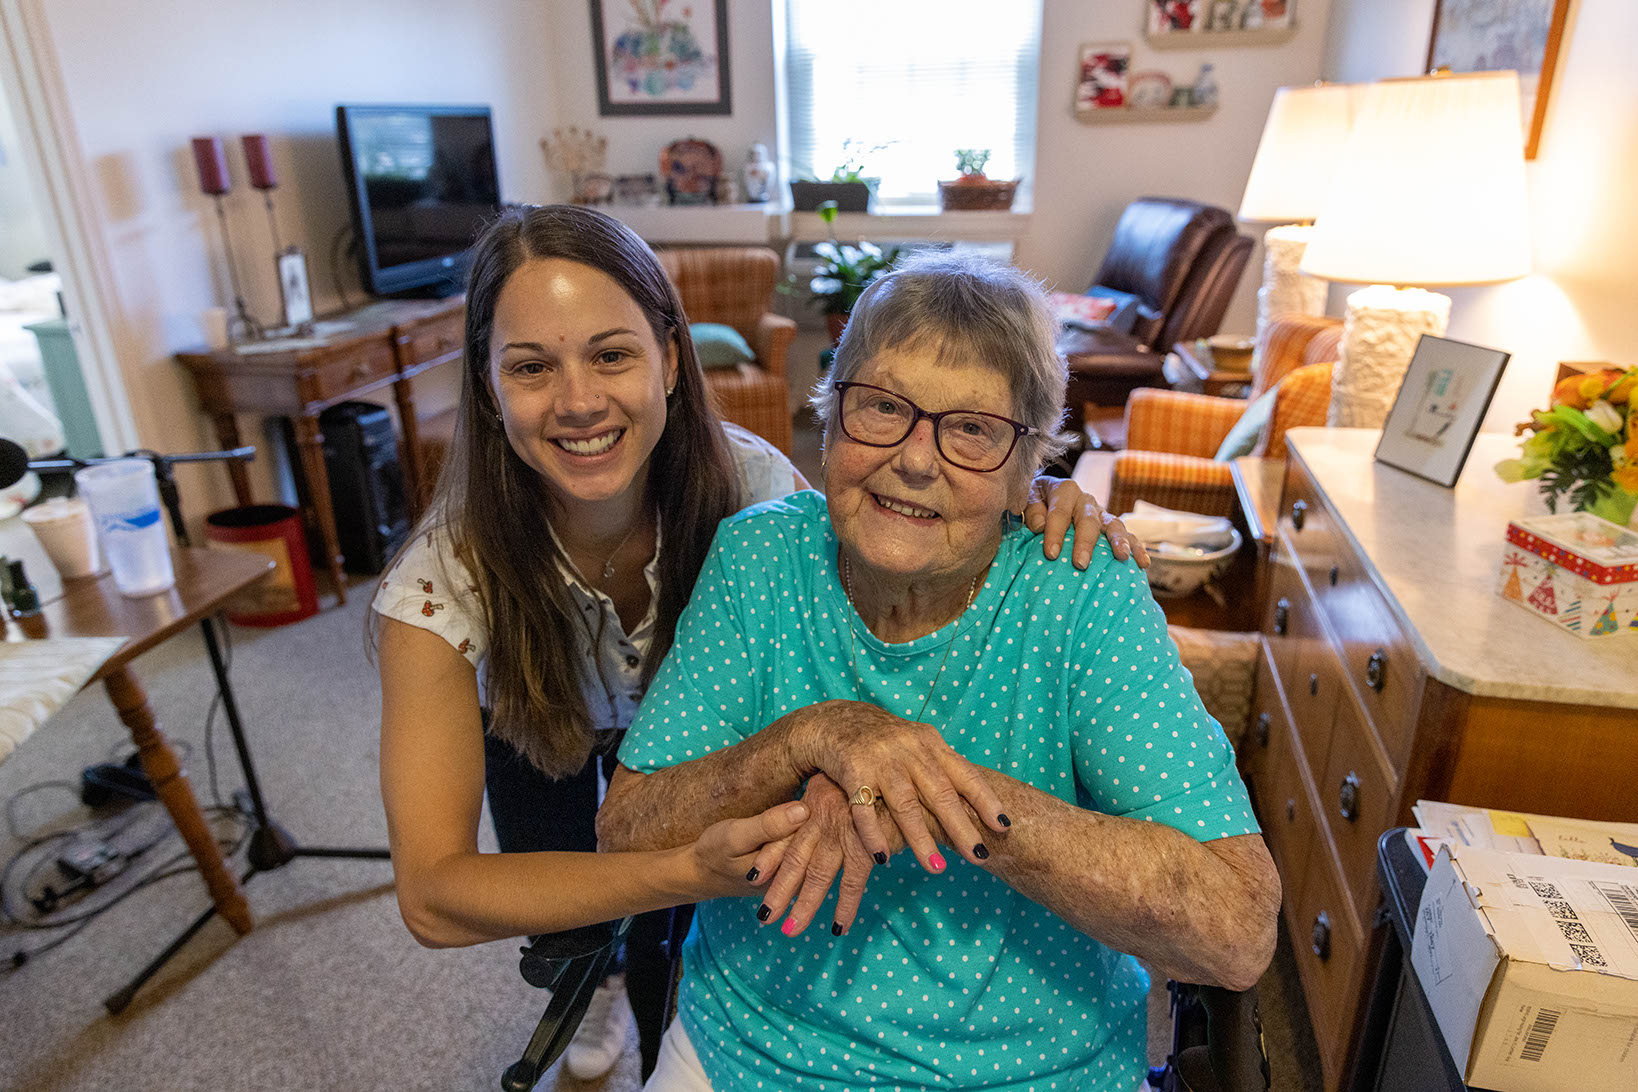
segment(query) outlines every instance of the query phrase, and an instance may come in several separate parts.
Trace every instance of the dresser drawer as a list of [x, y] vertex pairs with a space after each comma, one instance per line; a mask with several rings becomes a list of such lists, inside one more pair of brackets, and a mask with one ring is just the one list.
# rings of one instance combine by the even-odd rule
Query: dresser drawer
[[390, 341], [382, 340], [363, 345], [323, 362], [308, 377], [310, 384], [308, 402], [329, 403], [340, 399], [374, 382], [394, 376], [396, 368], [394, 355]]
[[1361, 921], [1369, 920], [1375, 909], [1379, 887], [1376, 877], [1377, 839], [1392, 824], [1397, 796], [1397, 779], [1351, 696], [1344, 695], [1338, 704], [1329, 757], [1324, 774], [1315, 781], [1318, 804], [1341, 863], [1344, 886]]
[[1338, 1086], [1357, 1013], [1360, 970], [1364, 961], [1364, 936], [1338, 879], [1328, 846], [1321, 838], [1310, 847], [1303, 888], [1296, 899], [1288, 904], [1291, 939], [1329, 1089]]
[[429, 319], [410, 326], [401, 328], [398, 335], [403, 371], [419, 370], [443, 364], [459, 357], [464, 349], [464, 312], [457, 312]]
[[1350, 555], [1340, 560], [1337, 581], [1314, 586], [1320, 610], [1337, 642], [1343, 674], [1359, 698], [1395, 770], [1403, 769], [1410, 748], [1416, 712], [1423, 684], [1420, 663], [1411, 644], [1356, 556]]
[[1341, 557], [1346, 555], [1345, 541], [1332, 513], [1307, 473], [1295, 460], [1289, 460], [1287, 468], [1278, 527], [1284, 531], [1300, 566], [1307, 572], [1310, 584], [1317, 590]]
[[1281, 693], [1276, 679], [1266, 637], [1260, 644], [1257, 660], [1252, 703], [1246, 732], [1236, 753], [1238, 767], [1245, 781], [1255, 784], [1268, 768], [1267, 759], [1276, 721], [1281, 724], [1288, 723]]
[[1327, 757], [1332, 722], [1339, 685], [1338, 666], [1299, 571], [1294, 563], [1286, 541], [1282, 536], [1272, 555], [1273, 571], [1270, 584], [1270, 603], [1265, 625], [1275, 673], [1279, 677], [1291, 719], [1298, 732], [1312, 769], [1322, 769]]
[[1300, 893], [1310, 850], [1318, 834], [1318, 826], [1304, 782], [1303, 760], [1291, 728], [1281, 711], [1277, 709], [1271, 718], [1269, 744], [1259, 780], [1255, 784], [1260, 822], [1264, 836], [1281, 877], [1285, 902], [1292, 903]]

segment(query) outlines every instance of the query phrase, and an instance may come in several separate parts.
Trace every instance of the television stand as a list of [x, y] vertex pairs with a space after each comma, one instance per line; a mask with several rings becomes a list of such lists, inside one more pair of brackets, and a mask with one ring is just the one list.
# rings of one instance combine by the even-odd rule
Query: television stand
[[[398, 411], [401, 433], [400, 457], [412, 522], [417, 519], [432, 483], [421, 474], [421, 455], [413, 381], [428, 370], [461, 360], [464, 343], [464, 294], [436, 300], [377, 299], [361, 307], [320, 316], [319, 323], [346, 323], [338, 332], [324, 337], [238, 344], [219, 350], [202, 349], [178, 353], [176, 359], [191, 373], [204, 412], [210, 416], [219, 443], [225, 448], [241, 446], [236, 414], [285, 417], [291, 420], [298, 450], [301, 504], [311, 540], [321, 542], [323, 560], [340, 604], [347, 600], [318, 415], [334, 404], [391, 390]], [[247, 471], [241, 462], [228, 464], [237, 504], [253, 504]]]

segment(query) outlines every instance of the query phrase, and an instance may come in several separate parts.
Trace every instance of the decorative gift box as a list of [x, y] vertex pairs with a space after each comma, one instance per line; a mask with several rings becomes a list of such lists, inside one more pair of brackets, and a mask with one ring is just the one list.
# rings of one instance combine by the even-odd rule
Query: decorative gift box
[[1638, 633], [1638, 533], [1585, 512], [1523, 518], [1509, 522], [1497, 590], [1502, 596], [1582, 638]]

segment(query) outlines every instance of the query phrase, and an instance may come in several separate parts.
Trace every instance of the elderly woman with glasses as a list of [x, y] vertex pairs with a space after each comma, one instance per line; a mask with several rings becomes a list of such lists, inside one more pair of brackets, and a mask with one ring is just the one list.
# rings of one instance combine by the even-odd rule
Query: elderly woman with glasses
[[[861, 299], [814, 402], [827, 428], [823, 488], [754, 507], [723, 523], [669, 653], [630, 730], [598, 824], [603, 849], [656, 849], [683, 843], [720, 818], [750, 815], [800, 794], [811, 815], [794, 835], [763, 848], [748, 878], [766, 888], [758, 905], [725, 899], [702, 905], [686, 948], [679, 1020], [668, 1031], [650, 1089], [840, 1089], [869, 1085], [979, 1089], [1135, 1089], [1143, 1078], [1146, 978], [1134, 955], [1172, 977], [1244, 990], [1256, 981], [1273, 952], [1280, 887], [1222, 732], [1204, 711], [1140, 571], [1099, 544], [1087, 572], [1040, 556], [1013, 519], [1034, 469], [1054, 451], [1066, 376], [1039, 287], [1008, 266], [947, 256], [916, 260], [877, 282]], [[827, 903], [826, 928], [806, 929]]]

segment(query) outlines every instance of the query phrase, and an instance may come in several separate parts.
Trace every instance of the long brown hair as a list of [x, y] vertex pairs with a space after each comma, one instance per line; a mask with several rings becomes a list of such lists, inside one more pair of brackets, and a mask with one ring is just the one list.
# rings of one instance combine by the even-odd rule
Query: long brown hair
[[662, 349], [675, 343], [679, 367], [664, 429], [649, 459], [647, 486], [663, 536], [654, 634], [644, 668], [645, 687], [673, 641], [678, 618], [687, 603], [719, 522], [742, 506], [738, 478], [721, 421], [712, 408], [679, 296], [648, 245], [621, 222], [582, 206], [514, 207], [491, 224], [476, 242], [468, 280], [463, 378], [453, 445], [430, 511], [441, 517], [479, 595], [489, 634], [484, 683], [491, 713], [489, 729], [550, 776], [568, 776], [583, 767], [595, 745], [595, 721], [582, 689], [597, 668], [579, 653], [576, 642], [577, 610], [556, 566], [561, 554], [549, 531], [547, 485], [510, 447], [488, 379], [492, 329], [498, 296], [511, 275], [528, 260], [565, 259], [594, 268], [614, 279], [643, 310]]

